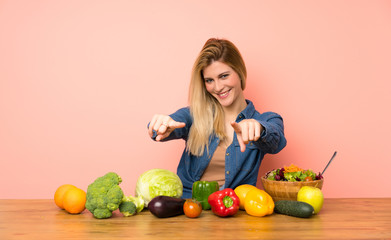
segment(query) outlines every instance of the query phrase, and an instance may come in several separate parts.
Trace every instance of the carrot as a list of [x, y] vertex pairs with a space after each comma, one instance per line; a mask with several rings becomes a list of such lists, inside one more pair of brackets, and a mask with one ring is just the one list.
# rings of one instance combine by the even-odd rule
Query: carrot
[[287, 167], [285, 165], [284, 168], [284, 172], [294, 172], [303, 171], [303, 169], [302, 169], [297, 166], [293, 164], [291, 164], [291, 165]]

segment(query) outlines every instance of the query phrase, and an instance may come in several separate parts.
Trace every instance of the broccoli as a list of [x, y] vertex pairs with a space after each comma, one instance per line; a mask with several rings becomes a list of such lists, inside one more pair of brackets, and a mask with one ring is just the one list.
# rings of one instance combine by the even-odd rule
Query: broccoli
[[[124, 197], [120, 206], [120, 212], [124, 213], [123, 212], [121, 209], [121, 205], [130, 205], [129, 202], [133, 204], [135, 206], [135, 210], [134, 214], [132, 209], [132, 214], [128, 215], [123, 214], [126, 216], [130, 216], [140, 212], [144, 209], [144, 201], [142, 197], [141, 196], [137, 197], [134, 197], [130, 195], [128, 196], [124, 196]], [[123, 207], [124, 209], [126, 208], [124, 207]]]
[[124, 197], [122, 202], [119, 207], [119, 211], [126, 217], [128, 217], [134, 215], [136, 212], [136, 207], [135, 203], [134, 203], [125, 197]]
[[123, 180], [114, 172], [110, 172], [105, 175], [96, 179], [93, 183], [88, 186], [86, 197], [87, 199], [85, 206], [93, 215], [95, 217], [100, 219], [104, 218], [108, 218], [112, 216], [112, 212], [119, 208], [119, 204], [120, 205], [124, 196], [123, 192], [119, 185]]

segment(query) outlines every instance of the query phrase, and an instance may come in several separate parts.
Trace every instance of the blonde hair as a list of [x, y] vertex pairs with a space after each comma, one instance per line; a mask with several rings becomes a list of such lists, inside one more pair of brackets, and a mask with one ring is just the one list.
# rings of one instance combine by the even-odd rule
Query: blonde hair
[[245, 88], [247, 74], [245, 64], [239, 51], [233, 43], [224, 39], [211, 38], [205, 43], [194, 64], [192, 71], [191, 80], [189, 88], [189, 98], [190, 112], [193, 118], [193, 123], [188, 136], [187, 145], [187, 150], [192, 154], [198, 156], [203, 155], [205, 149], [209, 151], [208, 145], [212, 134], [216, 134], [222, 141], [226, 136], [225, 132], [224, 113], [223, 109], [219, 102], [206, 89], [203, 74], [203, 69], [215, 61], [219, 61], [228, 65], [238, 74], [241, 80], [241, 87], [243, 91]]

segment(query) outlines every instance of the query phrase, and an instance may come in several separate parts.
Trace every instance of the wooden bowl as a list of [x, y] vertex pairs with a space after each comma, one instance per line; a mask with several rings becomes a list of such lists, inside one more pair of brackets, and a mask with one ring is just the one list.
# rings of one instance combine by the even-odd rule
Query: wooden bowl
[[269, 180], [265, 177], [262, 177], [261, 180], [264, 190], [272, 197], [274, 201], [283, 200], [297, 200], [297, 194], [301, 187], [305, 186], [309, 186], [316, 187], [320, 189], [322, 189], [324, 179], [312, 181], [289, 182], [287, 181], [277, 181]]

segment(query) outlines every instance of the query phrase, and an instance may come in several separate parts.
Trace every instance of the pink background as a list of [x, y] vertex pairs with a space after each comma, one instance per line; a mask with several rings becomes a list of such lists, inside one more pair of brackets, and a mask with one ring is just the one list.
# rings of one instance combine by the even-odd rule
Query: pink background
[[113, 170], [123, 177], [122, 187], [126, 195], [134, 193], [135, 185], [140, 173], [153, 168], [163, 168], [175, 171], [184, 146], [184, 141], [173, 141], [166, 143], [154, 143], [147, 134], [146, 125], [154, 113], [171, 113], [187, 104], [188, 83], [192, 65], [204, 42], [211, 37], [227, 38], [234, 42], [241, 51], [248, 68], [248, 81], [245, 96], [253, 101], [259, 111], [276, 111], [284, 117], [288, 145], [280, 154], [267, 156], [261, 166], [260, 173], [292, 163], [318, 172], [323, 170], [335, 150], [339, 153], [325, 174], [324, 195], [329, 198], [346, 197], [391, 197], [390, 177], [391, 161], [390, 145], [391, 31], [391, 1], [233, 1], [222, 0], [172, 1], [101, 1], [1, 0], [0, 8], [0, 198], [52, 198], [56, 188], [62, 184], [69, 183], [84, 189], [97, 177]]

